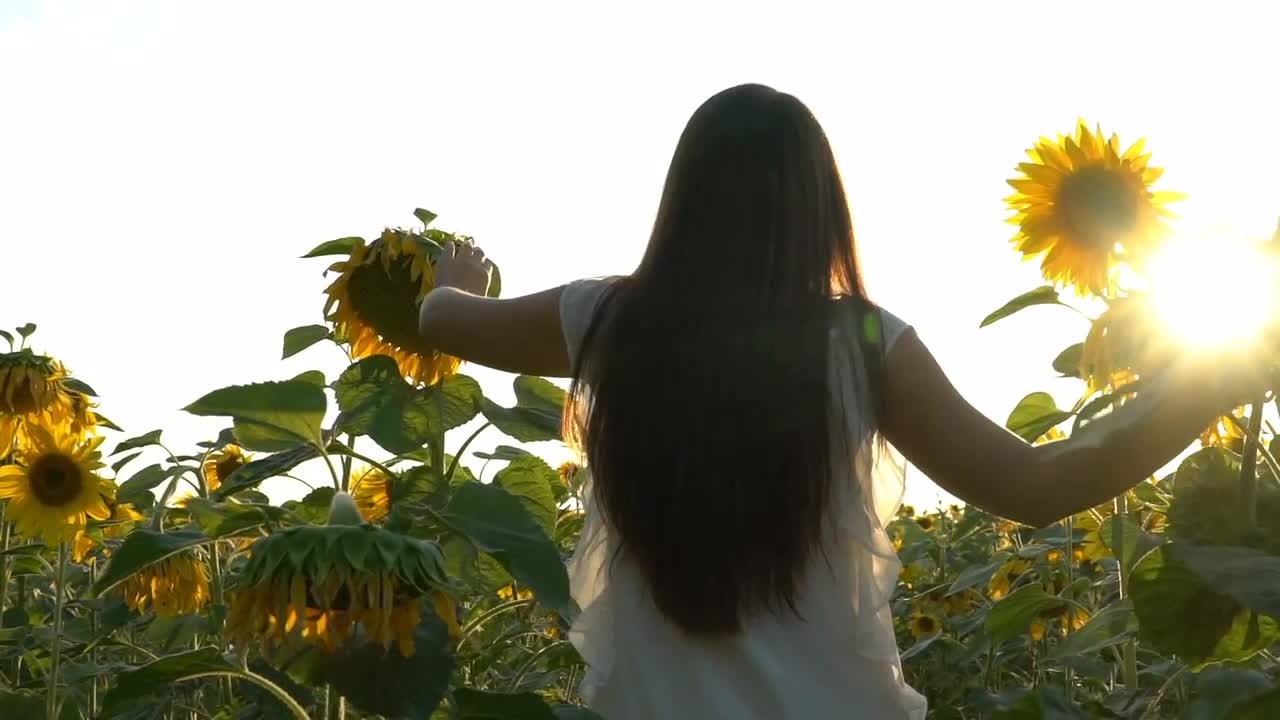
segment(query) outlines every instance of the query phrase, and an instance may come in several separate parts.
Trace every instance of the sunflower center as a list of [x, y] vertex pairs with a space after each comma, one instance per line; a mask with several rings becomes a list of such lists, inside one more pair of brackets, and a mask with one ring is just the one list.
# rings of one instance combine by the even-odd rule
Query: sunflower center
[[1116, 241], [1134, 230], [1138, 225], [1139, 199], [1132, 183], [1123, 173], [1099, 165], [1079, 169], [1064, 179], [1056, 197], [1056, 202], [1069, 229], [1076, 236], [1099, 245], [1101, 250], [1109, 250]]
[[356, 314], [386, 341], [403, 349], [429, 355], [433, 349], [426, 344], [418, 331], [418, 296], [421, 284], [411, 278], [411, 258], [399, 258], [392, 261], [388, 270], [379, 262], [368, 262], [353, 270], [349, 279], [349, 297]]
[[71, 457], [59, 454], [47, 454], [38, 458], [29, 470], [30, 485], [31, 491], [43, 505], [57, 507], [68, 504], [78, 496], [84, 487], [86, 479], [83, 470]]

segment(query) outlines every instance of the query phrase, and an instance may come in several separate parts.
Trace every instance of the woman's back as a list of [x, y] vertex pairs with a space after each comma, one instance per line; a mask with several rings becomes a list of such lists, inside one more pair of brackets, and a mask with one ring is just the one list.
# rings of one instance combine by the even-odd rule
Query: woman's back
[[[570, 568], [574, 595], [583, 610], [569, 635], [591, 667], [581, 689], [585, 699], [611, 720], [650, 718], [712, 718], [759, 719], [850, 717], [924, 718], [924, 700], [903, 683], [888, 602], [901, 567], [882, 525], [895, 512], [903, 491], [900, 465], [872, 462], [875, 449], [868, 431], [865, 375], [849, 327], [832, 327], [829, 368], [833, 469], [830, 524], [821, 553], [813, 556], [797, 590], [795, 612], [757, 612], [746, 616], [740, 633], [699, 634], [683, 631], [657, 608], [641, 569], [607, 526], [602, 512], [588, 499], [586, 527]], [[575, 361], [609, 280], [587, 280], [567, 285], [561, 296], [561, 322], [570, 359]], [[895, 317], [882, 311], [883, 340], [887, 350], [906, 326]], [[737, 532], [769, 534], [772, 527], [737, 528]], [[744, 448], [742, 452], [762, 452], [762, 448]]]

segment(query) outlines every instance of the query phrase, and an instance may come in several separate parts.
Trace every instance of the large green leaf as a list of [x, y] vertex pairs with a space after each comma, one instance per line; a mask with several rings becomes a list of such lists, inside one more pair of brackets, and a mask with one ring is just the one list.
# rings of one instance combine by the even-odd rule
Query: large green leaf
[[1274, 619], [1259, 615], [1243, 607], [1234, 599], [1207, 586], [1197, 574], [1180, 561], [1174, 545], [1167, 544], [1150, 552], [1137, 563], [1130, 578], [1129, 589], [1139, 621], [1139, 640], [1164, 653], [1177, 655], [1195, 669], [1216, 661], [1245, 661], [1280, 638], [1280, 629]]
[[968, 567], [961, 571], [948, 589], [946, 594], [951, 595], [979, 585], [986, 585], [998, 569], [1009, 559], [1009, 553], [1001, 551], [994, 554], [990, 557], [990, 562], [984, 565], [975, 565]]
[[414, 630], [415, 649], [412, 656], [404, 658], [393, 644], [390, 652], [374, 642], [348, 642], [331, 654], [324, 653], [308, 642], [293, 643], [268, 654], [272, 664], [303, 682], [316, 686], [328, 684], [361, 710], [393, 718], [429, 718], [438, 706], [448, 687], [454, 664], [449, 648], [448, 630], [434, 612], [424, 611], [420, 623]]
[[458, 688], [453, 691], [450, 716], [450, 720], [558, 720], [552, 708], [539, 695], [532, 693], [501, 693], [476, 690], [468, 688]]
[[1280, 688], [1273, 689], [1232, 705], [1225, 720], [1273, 720], [1280, 716]]
[[569, 621], [576, 617], [577, 609], [570, 596], [567, 573], [556, 546], [542, 529], [538, 521], [524, 506], [518, 498], [499, 487], [477, 483], [465, 483], [458, 487], [442, 515], [443, 519], [456, 530], [469, 537], [479, 549], [492, 555], [519, 581], [533, 591], [540, 601]]
[[423, 223], [424, 228], [429, 227], [438, 216], [435, 212], [421, 208], [416, 208], [414, 211], [414, 216]]
[[1110, 549], [1119, 561], [1127, 576], [1136, 561], [1151, 550], [1165, 542], [1164, 536], [1146, 532], [1131, 514], [1113, 515], [1103, 520], [1099, 528], [1099, 535], [1106, 547]]
[[287, 473], [302, 463], [320, 456], [319, 450], [309, 444], [299, 446], [287, 451], [276, 453], [267, 457], [251, 461], [237, 469], [227, 478], [223, 479], [222, 485], [212, 493], [212, 499], [221, 500], [256, 486], [266, 479]]
[[1204, 584], [1222, 594], [1230, 596], [1245, 607], [1273, 618], [1280, 618], [1280, 558], [1251, 548], [1226, 546], [1201, 546], [1179, 543], [1174, 546], [1174, 556], [1196, 574]]
[[558, 474], [543, 461], [535, 456], [526, 456], [510, 461], [507, 467], [498, 472], [495, 476], [493, 482], [519, 498], [524, 506], [539, 522], [547, 536], [553, 536], [558, 513], [558, 509], [553, 487], [559, 480]]
[[1051, 286], [1043, 286], [1019, 295], [988, 315], [982, 322], [979, 327], [985, 327], [997, 321], [1014, 314], [1028, 307], [1046, 304], [1062, 304], [1055, 288]]
[[186, 502], [186, 507], [195, 523], [208, 538], [215, 539], [224, 537], [262, 526], [274, 526], [286, 517], [287, 511], [271, 505], [224, 503], [193, 497]]
[[307, 325], [293, 328], [287, 331], [284, 336], [283, 342], [282, 359], [288, 358], [329, 337], [330, 332], [328, 327], [323, 325]]
[[327, 241], [317, 246], [307, 253], [303, 258], [309, 258], [332, 255], [349, 255], [356, 246], [364, 240], [359, 237], [345, 237], [334, 240]]
[[164, 468], [157, 463], [144, 468], [132, 476], [117, 488], [117, 499], [121, 502], [134, 503], [142, 493], [147, 493], [175, 475], [187, 471], [181, 467]]
[[1056, 659], [1089, 654], [1121, 642], [1137, 630], [1138, 626], [1132, 603], [1129, 599], [1125, 598], [1114, 602], [1091, 617], [1084, 627], [1072, 633], [1050, 651], [1050, 657]]
[[210, 542], [210, 538], [197, 530], [186, 528], [166, 533], [144, 528], [139, 528], [130, 533], [121, 545], [112, 554], [109, 562], [103, 573], [93, 584], [93, 595], [100, 596], [138, 571], [183, 550]]
[[480, 552], [469, 539], [461, 535], [453, 535], [442, 543], [441, 549], [445, 556], [445, 565], [448, 576], [459, 580], [479, 594], [489, 594], [512, 583], [512, 577], [499, 561], [489, 554]]
[[1090, 715], [1074, 705], [1055, 688], [1044, 688], [1034, 689], [1018, 688], [1004, 692], [989, 713], [982, 716], [993, 720], [1090, 720]]
[[987, 614], [985, 622], [985, 630], [995, 641], [999, 642], [1010, 639], [1027, 631], [1032, 622], [1044, 611], [1061, 607], [1064, 602], [1059, 598], [1045, 592], [1039, 584], [1028, 584], [1016, 590], [996, 603]]
[[159, 444], [162, 432], [162, 430], [154, 430], [139, 436], [120, 442], [113, 451], [111, 455], [116, 455], [129, 450]]
[[562, 415], [565, 398], [564, 390], [544, 379], [531, 376], [518, 376], [513, 383], [517, 404], [513, 408], [505, 408], [487, 399], [482, 400], [481, 409], [487, 419], [502, 432], [522, 442], [536, 442], [562, 439]]
[[[1266, 674], [1256, 670], [1225, 666], [1215, 666], [1204, 669], [1194, 677], [1191, 690], [1191, 700], [1187, 705], [1182, 720], [1227, 720], [1232, 717], [1233, 706], [1246, 704], [1250, 698], [1264, 694], [1272, 686]], [[1260, 717], [1273, 718], [1278, 716], [1274, 714]]]
[[[45, 718], [45, 692], [27, 692], [4, 689], [0, 689], [0, 718], [19, 720]], [[81, 716], [77, 704], [73, 698], [68, 697], [63, 703], [58, 716], [60, 720], [80, 720]]]
[[236, 419], [267, 426], [295, 438], [298, 443], [321, 444], [321, 426], [327, 405], [324, 391], [312, 383], [301, 381], [284, 381], [227, 387], [211, 392], [185, 408], [187, 412], [202, 416], [229, 416]]
[[1013, 410], [1006, 421], [1007, 428], [1029, 442], [1037, 440], [1055, 426], [1071, 417], [1071, 413], [1057, 407], [1054, 399], [1048, 392], [1033, 392], [1024, 397]]
[[239, 668], [224, 659], [216, 647], [209, 646], [198, 650], [163, 657], [148, 664], [118, 673], [115, 686], [104, 696], [102, 710], [104, 717], [112, 717], [134, 706], [144, 698], [158, 692], [168, 692], [172, 690], [172, 684], [184, 680], [218, 674], [239, 674]]
[[432, 438], [469, 421], [476, 415], [481, 394], [478, 383], [466, 376], [456, 375], [431, 388], [419, 389], [405, 382], [395, 361], [387, 356], [379, 355], [360, 360], [346, 369], [333, 385], [341, 412], [340, 426], [345, 431], [368, 436], [389, 452], [403, 454], [420, 448]]
[[1079, 366], [1083, 352], [1083, 343], [1076, 343], [1064, 349], [1056, 356], [1052, 364], [1053, 369], [1066, 377], [1079, 378], [1080, 374]]

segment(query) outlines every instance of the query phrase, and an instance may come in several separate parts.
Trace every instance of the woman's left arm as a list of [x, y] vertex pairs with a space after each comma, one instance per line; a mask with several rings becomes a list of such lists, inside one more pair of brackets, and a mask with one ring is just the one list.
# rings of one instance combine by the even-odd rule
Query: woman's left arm
[[436, 263], [436, 286], [422, 301], [419, 313], [419, 332], [434, 349], [473, 363], [508, 372], [551, 377], [568, 377], [571, 370], [562, 332], [559, 309], [562, 286], [517, 298], [501, 299], [485, 297], [489, 278], [482, 251], [476, 247], [450, 244]]

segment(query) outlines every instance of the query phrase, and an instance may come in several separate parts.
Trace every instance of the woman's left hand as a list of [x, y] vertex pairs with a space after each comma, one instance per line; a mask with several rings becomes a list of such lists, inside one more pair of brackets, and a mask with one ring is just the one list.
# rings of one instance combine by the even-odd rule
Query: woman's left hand
[[489, 268], [483, 250], [477, 246], [454, 242], [445, 243], [443, 251], [435, 266], [435, 287], [452, 287], [472, 294], [484, 296], [487, 292], [490, 278]]

